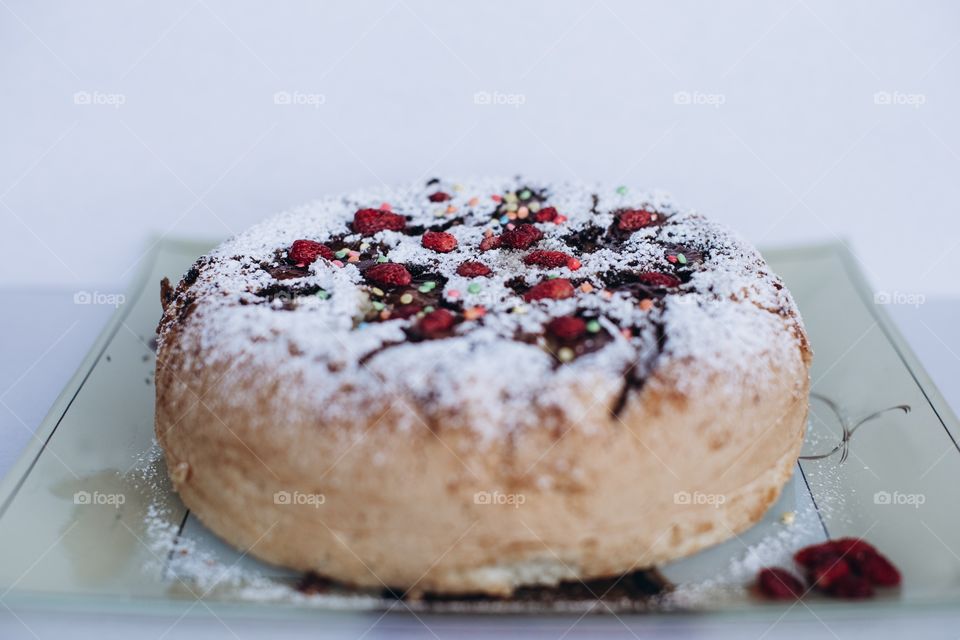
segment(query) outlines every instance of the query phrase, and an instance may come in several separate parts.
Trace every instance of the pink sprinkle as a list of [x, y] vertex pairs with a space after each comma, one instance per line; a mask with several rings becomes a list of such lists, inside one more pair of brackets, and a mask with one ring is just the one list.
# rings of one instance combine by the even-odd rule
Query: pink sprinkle
[[342, 268], [344, 265], [344, 263], [340, 260], [335, 260], [331, 262], [336, 266]]
[[677, 261], [677, 260], [676, 256], [672, 256], [671, 254], [671, 256], [667, 256], [667, 260], [672, 263], [676, 263]]
[[493, 195], [492, 194], [491, 199], [495, 202], [499, 203], [502, 201], [502, 197], [499, 195], [495, 195], [497, 194]]
[[392, 208], [390, 203], [385, 202], [380, 204], [380, 210], [386, 211], [390, 211]]
[[513, 230], [515, 227], [516, 226], [512, 223], [508, 223], [505, 227], [509, 230]]
[[447, 293], [447, 297], [453, 299], [459, 298], [460, 294], [461, 293], [457, 290], [449, 290]]

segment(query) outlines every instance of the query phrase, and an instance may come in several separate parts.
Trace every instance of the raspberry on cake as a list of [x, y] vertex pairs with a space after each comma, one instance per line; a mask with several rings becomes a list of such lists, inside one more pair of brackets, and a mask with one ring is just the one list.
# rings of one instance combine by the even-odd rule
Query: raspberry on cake
[[[682, 557], [731, 537], [758, 521], [792, 473], [804, 434], [811, 355], [802, 323], [790, 294], [754, 248], [725, 228], [656, 194], [633, 190], [495, 179], [459, 183], [437, 179], [421, 184], [329, 197], [270, 218], [201, 257], [173, 291], [165, 289], [158, 341], [156, 430], [175, 488], [191, 511], [224, 540], [264, 560], [363, 588], [447, 594], [511, 594], [517, 587], [608, 577]], [[841, 594], [856, 594], [861, 587], [811, 559], [811, 578]], [[896, 570], [860, 547], [849, 549], [876, 583], [893, 583]], [[772, 569], [758, 579], [773, 597], [792, 595], [797, 586]], [[321, 505], [274, 500], [277, 492], [324, 495]], [[509, 508], [479, 497], [503, 494], [524, 496]], [[702, 504], [676, 498], [700, 492], [725, 498]], [[838, 553], [840, 542], [811, 556]]]

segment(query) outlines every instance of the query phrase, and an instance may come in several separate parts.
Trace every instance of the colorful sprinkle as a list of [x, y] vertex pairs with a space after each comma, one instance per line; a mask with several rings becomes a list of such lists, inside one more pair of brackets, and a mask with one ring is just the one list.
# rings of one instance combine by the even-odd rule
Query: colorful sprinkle
[[588, 282], [585, 282], [580, 285], [580, 290], [584, 293], [589, 293], [593, 291], [594, 289], [593, 285]]
[[681, 254], [677, 254], [677, 261], [682, 265], [687, 264], [687, 259], [684, 254], [680, 253]]
[[566, 347], [562, 347], [557, 354], [558, 359], [562, 362], [570, 362], [575, 357], [575, 353], [572, 348]]
[[567, 221], [567, 217], [563, 215], [558, 215], [554, 218], [553, 222], [556, 224], [560, 224]]
[[616, 189], [616, 193], [622, 196], [626, 194], [628, 190], [626, 186], [620, 185], [622, 186], [617, 187]]
[[385, 256], [381, 256], [383, 255], [377, 257], [377, 263], [384, 263], [388, 262], [388, 258]]
[[672, 263], [676, 263], [677, 261], [677, 257], [673, 255], [670, 255], [666, 258], [668, 262]]
[[344, 258], [345, 257], [349, 254], [349, 250], [345, 248], [343, 248], [335, 252], [335, 256], [340, 259]]
[[383, 211], [390, 211], [393, 209], [392, 208], [391, 204], [387, 202], [383, 202], [382, 204], [381, 202], [379, 209]]
[[535, 213], [539, 212], [541, 208], [541, 204], [537, 201], [533, 201], [528, 204], [528, 206], [529, 210], [533, 213]]
[[613, 298], [613, 292], [609, 290], [604, 290], [601, 295], [604, 299], [609, 300]]
[[371, 293], [372, 293], [377, 296], [381, 297], [385, 295], [383, 290], [379, 288], [375, 287], [371, 289]]
[[621, 330], [621, 335], [622, 333], [623, 337], [629, 340], [633, 337], [632, 330], [628, 328], [625, 328]]
[[508, 211], [514, 212], [518, 210], [519, 206], [517, 202], [514, 201], [510, 202], [506, 205], [507, 212]]
[[410, 304], [413, 300], [413, 295], [409, 293], [404, 293], [404, 294], [400, 296], [399, 300], [401, 304]]
[[477, 206], [479, 202], [479, 200], [477, 197], [473, 197], [468, 200], [468, 206], [473, 207]]
[[449, 214], [455, 213], [458, 210], [456, 206], [452, 205], [448, 205], [446, 209], [446, 213]]
[[529, 190], [523, 190], [519, 195], [520, 199], [526, 200], [530, 198], [532, 194]]
[[341, 261], [339, 260], [335, 260], [331, 263], [338, 267], [342, 268], [344, 265], [345, 264]]
[[417, 289], [422, 293], [427, 293], [433, 290], [436, 286], [436, 282], [432, 281], [426, 281]]
[[644, 311], [650, 310], [653, 306], [653, 302], [650, 298], [646, 298], [641, 300], [639, 304], [639, 308]]
[[509, 203], [515, 203], [517, 200], [517, 194], [513, 192], [509, 192], [504, 196], [504, 200]]
[[329, 292], [328, 292], [324, 290], [319, 290], [316, 294], [317, 298], [324, 300], [328, 299], [330, 296]]
[[495, 195], [491, 195], [491, 199], [495, 202], [499, 203], [502, 201], [502, 197], [500, 195], [494, 194]]
[[481, 306], [474, 306], [476, 307], [469, 308], [464, 311], [464, 318], [467, 320], [472, 320], [477, 319], [484, 316], [486, 312], [485, 308]]
[[527, 312], [527, 308], [521, 305], [519, 305], [514, 307], [511, 311], [512, 313], [520, 315], [522, 314], [526, 314]]
[[379, 301], [374, 301], [373, 300], [372, 305], [375, 310], [382, 310], [385, 308], [385, 304], [383, 302]]
[[480, 293], [483, 289], [482, 285], [475, 283], [473, 283], [468, 286], [468, 292], [472, 294], [476, 294]]
[[527, 218], [529, 214], [529, 209], [525, 206], [520, 206], [517, 211], [517, 217], [521, 219]]
[[451, 299], [458, 299], [460, 296], [460, 291], [455, 289], [451, 289], [446, 292], [446, 296]]
[[601, 329], [600, 323], [596, 320], [589, 320], [586, 325], [586, 330], [590, 333], [598, 333]]

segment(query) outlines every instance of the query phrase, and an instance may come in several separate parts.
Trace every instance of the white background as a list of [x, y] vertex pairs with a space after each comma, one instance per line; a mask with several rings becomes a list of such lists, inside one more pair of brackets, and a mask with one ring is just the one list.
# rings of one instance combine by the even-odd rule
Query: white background
[[[52, 2], [0, 1], [0, 286], [92, 286], [122, 291], [153, 233], [225, 237], [270, 213], [323, 194], [432, 176], [522, 173], [547, 179], [578, 178], [666, 188], [682, 202], [731, 224], [759, 245], [841, 238], [848, 239], [876, 289], [925, 295], [960, 294], [957, 203], [960, 192], [960, 4], [948, 2], [634, 2], [432, 3], [409, 0], [374, 2]], [[275, 93], [285, 92], [309, 104], [275, 105]], [[523, 104], [476, 104], [478, 91], [498, 100]], [[875, 93], [884, 92], [892, 104], [876, 104]]]

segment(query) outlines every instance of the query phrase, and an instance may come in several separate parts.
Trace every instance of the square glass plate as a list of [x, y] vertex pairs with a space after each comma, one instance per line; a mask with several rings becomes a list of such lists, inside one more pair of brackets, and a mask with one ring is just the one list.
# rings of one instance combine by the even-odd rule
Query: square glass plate
[[[307, 597], [289, 587], [298, 576], [261, 563], [224, 545], [187, 512], [171, 489], [154, 444], [153, 338], [160, 311], [158, 283], [165, 275], [175, 282], [212, 243], [160, 240], [145, 261], [144, 272], [36, 433], [37, 437], [0, 486], [0, 587], [4, 604], [13, 607], [65, 610], [260, 616], [320, 616], [333, 628], [362, 630], [397, 619], [385, 612], [431, 618], [455, 626], [484, 613], [524, 613], [496, 617], [498, 626], [528, 625], [532, 615], [546, 625], [589, 612], [618, 614], [592, 616], [576, 632], [590, 632], [639, 611], [676, 616], [692, 611], [787, 620], [801, 607], [761, 602], [744, 589], [759, 566], [787, 564], [795, 548], [830, 537], [863, 536], [885, 552], [903, 572], [903, 587], [866, 602], [842, 602], [811, 595], [801, 606], [815, 616], [872, 615], [919, 608], [951, 608], [960, 603], [960, 539], [958, 422], [893, 325], [842, 243], [763, 252], [773, 269], [782, 276], [799, 304], [815, 354], [812, 376], [811, 424], [805, 454], [824, 453], [843, 443], [841, 450], [821, 460], [802, 460], [778, 502], [755, 527], [725, 543], [660, 569], [663, 577], [676, 588], [666, 596], [642, 602], [588, 591], [547, 601], [408, 603], [372, 595], [341, 594]], [[843, 426], [853, 427], [860, 419], [897, 404], [911, 409], [881, 412], [843, 441]]]

